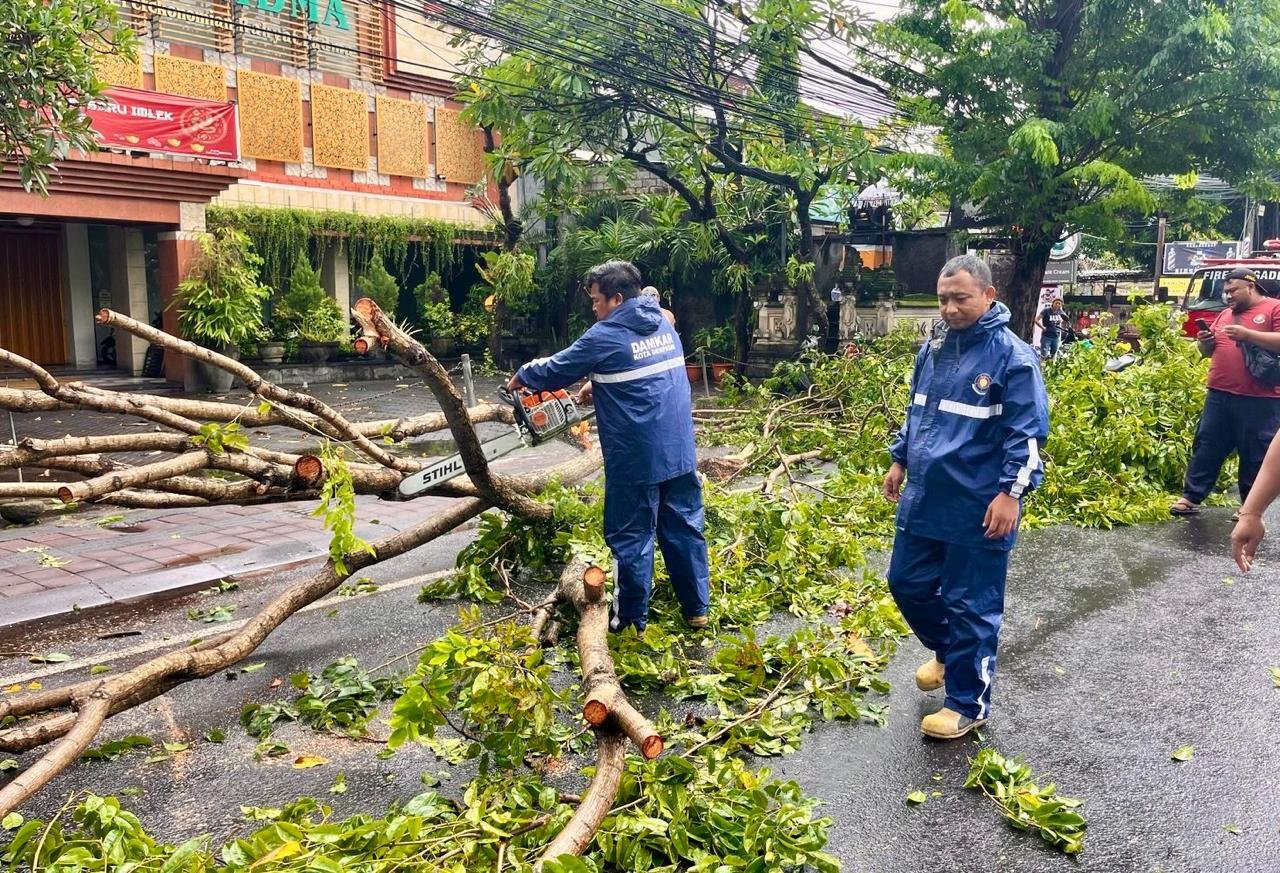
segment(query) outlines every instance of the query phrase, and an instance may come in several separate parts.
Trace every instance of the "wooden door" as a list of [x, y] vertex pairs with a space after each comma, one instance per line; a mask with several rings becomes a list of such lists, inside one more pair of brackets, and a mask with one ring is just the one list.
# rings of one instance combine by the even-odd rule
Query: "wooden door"
[[60, 365], [68, 363], [64, 300], [64, 284], [61, 251], [61, 233], [56, 230], [31, 229], [0, 229], [0, 346], [43, 365]]

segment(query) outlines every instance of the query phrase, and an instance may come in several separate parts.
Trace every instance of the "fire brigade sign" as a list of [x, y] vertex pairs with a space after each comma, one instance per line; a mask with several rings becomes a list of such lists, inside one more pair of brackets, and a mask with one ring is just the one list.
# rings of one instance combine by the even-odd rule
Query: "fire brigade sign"
[[226, 161], [238, 161], [240, 156], [236, 105], [232, 103], [221, 103], [114, 86], [89, 104], [87, 111], [100, 148], [164, 153]]

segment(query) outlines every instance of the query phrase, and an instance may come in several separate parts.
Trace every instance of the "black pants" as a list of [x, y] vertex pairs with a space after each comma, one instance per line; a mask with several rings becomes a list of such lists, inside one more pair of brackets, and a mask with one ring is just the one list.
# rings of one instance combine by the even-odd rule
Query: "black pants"
[[1280, 398], [1272, 398], [1238, 395], [1209, 389], [1194, 440], [1191, 457], [1184, 483], [1183, 496], [1195, 503], [1202, 503], [1213, 490], [1224, 462], [1233, 450], [1237, 452], [1239, 460], [1239, 489], [1242, 502], [1248, 495], [1268, 448], [1280, 425]]

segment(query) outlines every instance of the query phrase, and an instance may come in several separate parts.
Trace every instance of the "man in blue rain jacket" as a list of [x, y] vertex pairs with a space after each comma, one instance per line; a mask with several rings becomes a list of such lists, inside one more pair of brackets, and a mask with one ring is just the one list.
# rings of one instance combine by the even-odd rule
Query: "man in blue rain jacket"
[[989, 269], [983, 260], [966, 254], [948, 261], [938, 279], [939, 307], [946, 329], [923, 347], [916, 358], [908, 416], [890, 450], [892, 464], [883, 484], [884, 496], [898, 503], [895, 540], [888, 575], [891, 592], [920, 642], [936, 654], [915, 673], [918, 687], [926, 692], [946, 687], [944, 708], [922, 719], [922, 732], [936, 739], [958, 739], [988, 719], [1009, 556], [1016, 538], [1022, 500], [1043, 478], [1040, 448], [1048, 434], [1048, 404], [1035, 352], [1009, 329], [1010, 311], [997, 301]]
[[641, 295], [641, 275], [629, 261], [610, 261], [592, 268], [585, 281], [597, 321], [573, 345], [551, 357], [524, 364], [508, 384], [509, 389], [557, 390], [589, 377], [604, 459], [605, 477], [604, 536], [615, 557], [616, 587], [612, 628], [618, 631], [631, 624], [641, 631], [647, 626], [656, 538], [687, 624], [695, 629], [707, 626], [709, 583], [707, 549], [703, 534], [702, 486], [697, 476], [690, 393], [681, 341], [655, 298]]

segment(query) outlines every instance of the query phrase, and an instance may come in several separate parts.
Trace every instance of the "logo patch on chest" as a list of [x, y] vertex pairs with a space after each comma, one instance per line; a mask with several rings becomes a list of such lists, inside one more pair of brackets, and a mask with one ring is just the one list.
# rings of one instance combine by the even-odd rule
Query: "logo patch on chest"
[[1256, 324], [1261, 325], [1266, 323], [1267, 318], [1264, 314], [1259, 314], [1254, 316], [1252, 320]]
[[983, 373], [976, 377], [971, 386], [972, 390], [979, 395], [985, 395], [988, 391], [992, 383], [992, 378], [989, 374]]

